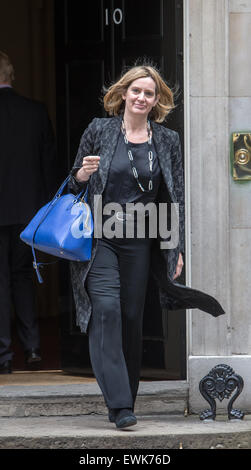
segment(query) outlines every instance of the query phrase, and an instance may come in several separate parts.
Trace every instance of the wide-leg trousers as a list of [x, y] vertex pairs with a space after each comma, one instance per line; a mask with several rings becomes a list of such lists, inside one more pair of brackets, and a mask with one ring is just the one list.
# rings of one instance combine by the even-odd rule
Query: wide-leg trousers
[[87, 277], [87, 289], [92, 305], [92, 313], [89, 328], [89, 349], [91, 362], [94, 374], [103, 394], [106, 405], [110, 408], [133, 408], [138, 389], [140, 373], [142, 350], [142, 327], [145, 297], [149, 273], [151, 239], [109, 239], [103, 238], [98, 241], [97, 253]]
[[34, 289], [32, 281], [32, 256], [30, 248], [21, 241], [19, 235], [25, 226], [17, 224], [18, 225], [0, 226], [0, 364], [12, 359], [11, 344], [11, 319], [12, 307], [14, 307], [16, 318], [17, 331], [24, 350], [37, 349], [40, 343], [37, 317], [35, 312]]

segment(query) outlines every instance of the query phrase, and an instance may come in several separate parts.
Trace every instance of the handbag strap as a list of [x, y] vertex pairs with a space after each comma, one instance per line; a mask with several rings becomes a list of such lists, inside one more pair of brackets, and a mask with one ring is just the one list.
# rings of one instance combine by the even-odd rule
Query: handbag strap
[[[57, 199], [61, 196], [63, 192], [71, 177], [71, 175], [68, 175], [67, 177], [61, 185], [60, 187], [51, 201], [42, 217], [33, 233], [32, 242], [31, 241], [31, 246], [33, 257], [33, 268], [35, 269], [39, 283], [43, 283], [43, 279], [39, 271], [43, 266], [57, 263], [58, 261], [47, 263], [43, 263], [37, 262], [35, 250], [34, 245], [35, 236], [40, 226], [43, 222], [52, 208]], [[80, 200], [81, 196], [86, 202], [87, 198], [88, 190], [88, 185], [86, 189], [87, 190], [83, 190], [77, 195], [76, 196], [76, 202]]]
[[32, 248], [32, 252], [34, 261], [33, 262], [33, 268], [35, 269], [39, 283], [43, 283], [43, 279], [40, 273], [39, 269], [44, 267], [46, 265], [56, 264], [58, 261], [51, 262], [45, 263], [43, 262], [42, 264], [41, 262], [37, 263], [35, 251], [33, 245]]

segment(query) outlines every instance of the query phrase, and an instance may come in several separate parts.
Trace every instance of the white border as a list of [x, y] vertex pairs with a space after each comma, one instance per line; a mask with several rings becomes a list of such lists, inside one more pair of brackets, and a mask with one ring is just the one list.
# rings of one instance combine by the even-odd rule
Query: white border
[[[185, 240], [185, 251], [186, 281], [186, 285], [191, 286], [191, 198], [190, 193], [191, 189], [190, 178], [190, 88], [189, 65], [189, 53], [190, 49], [189, 30], [189, 0], [183, 0], [183, 40], [184, 62], [184, 163], [185, 185], [185, 231], [186, 235]], [[192, 311], [187, 309], [186, 324], [186, 343], [187, 365], [187, 377], [186, 379], [188, 382], [189, 378], [188, 361], [191, 349], [192, 335]]]

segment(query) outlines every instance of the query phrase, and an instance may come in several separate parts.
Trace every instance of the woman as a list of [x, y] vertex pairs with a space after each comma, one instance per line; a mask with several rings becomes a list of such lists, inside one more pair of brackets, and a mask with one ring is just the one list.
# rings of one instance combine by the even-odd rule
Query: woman
[[[114, 222], [122, 224], [123, 234], [112, 238], [110, 234], [105, 233], [98, 239], [94, 237], [91, 261], [84, 263], [72, 263], [72, 277], [78, 324], [83, 332], [88, 332], [90, 356], [94, 373], [102, 391], [109, 413], [109, 420], [121, 428], [136, 424], [137, 420], [133, 412], [139, 383], [141, 358], [142, 322], [148, 276], [151, 271], [159, 287], [161, 306], [169, 309], [199, 308], [216, 316], [224, 313], [218, 302], [212, 297], [179, 284], [174, 281], [181, 273], [183, 265], [184, 239], [184, 212], [183, 173], [179, 138], [177, 133], [160, 125], [174, 106], [172, 93], [156, 69], [151, 66], [137, 66], [131, 68], [114, 84], [110, 87], [104, 98], [104, 106], [111, 118], [94, 119], [83, 134], [72, 171], [71, 190], [78, 192], [88, 184], [89, 202], [95, 219], [94, 195], [102, 195], [102, 204], [119, 203], [123, 210], [114, 213]], [[163, 249], [160, 245], [160, 237], [151, 238], [148, 231], [147, 236], [127, 238], [125, 227], [131, 215], [126, 212], [126, 203], [156, 204], [167, 201], [179, 204], [179, 244], [173, 249]], [[133, 225], [137, 225], [137, 218], [133, 216]], [[103, 218], [104, 228], [107, 218], [104, 214]]]

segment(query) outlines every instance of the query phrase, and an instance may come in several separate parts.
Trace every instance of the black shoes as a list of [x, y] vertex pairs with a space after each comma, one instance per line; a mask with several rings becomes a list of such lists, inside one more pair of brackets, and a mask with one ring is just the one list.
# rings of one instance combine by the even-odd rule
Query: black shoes
[[[25, 351], [25, 361], [26, 365], [32, 367], [38, 365], [41, 361], [40, 351], [37, 349], [33, 349]], [[8, 374], [12, 373], [12, 360], [8, 360], [1, 364], [0, 365], [0, 374]]]
[[41, 362], [41, 360], [42, 360], [40, 355], [40, 351], [37, 349], [31, 348], [33, 349], [25, 351], [25, 361], [27, 365], [32, 365], [35, 363]]
[[117, 428], [121, 429], [124, 428], [135, 425], [137, 423], [137, 419], [135, 415], [133, 413], [131, 409], [125, 408], [121, 408], [123, 409], [109, 409], [109, 412], [108, 417], [110, 422], [115, 422]]
[[12, 364], [10, 360], [5, 361], [4, 363], [0, 364], [0, 374], [8, 374], [12, 373]]

